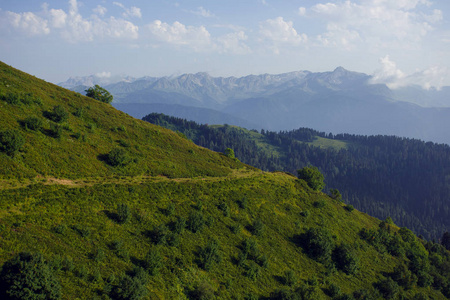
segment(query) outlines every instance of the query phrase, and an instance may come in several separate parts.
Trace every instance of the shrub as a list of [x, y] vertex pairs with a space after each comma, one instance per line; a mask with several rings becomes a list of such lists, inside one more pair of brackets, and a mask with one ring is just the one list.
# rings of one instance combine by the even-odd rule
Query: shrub
[[148, 292], [146, 285], [146, 280], [142, 276], [136, 275], [134, 276], [126, 275], [121, 278], [119, 283], [112, 292], [113, 299], [122, 300], [135, 299], [133, 300], [143, 299], [147, 296]]
[[107, 154], [107, 158], [106, 160], [108, 164], [114, 167], [120, 166], [124, 166], [128, 164], [130, 160], [127, 153], [125, 149], [119, 148], [114, 148]]
[[256, 280], [256, 278], [260, 276], [260, 269], [258, 265], [255, 262], [251, 261], [249, 265], [246, 272], [246, 276], [250, 279], [252, 280]]
[[82, 226], [77, 224], [73, 226], [72, 225], [72, 229], [79, 233], [81, 237], [88, 237], [90, 235], [90, 231], [89, 227], [85, 226]]
[[93, 86], [95, 87], [91, 87], [86, 90], [85, 89], [86, 95], [86, 96], [105, 103], [111, 103], [113, 99], [113, 97], [107, 90], [103, 88], [98, 85]]
[[199, 257], [200, 265], [203, 269], [207, 270], [211, 270], [214, 265], [221, 262], [222, 258], [222, 255], [219, 249], [220, 247], [218, 241], [214, 239], [210, 239], [207, 244], [199, 253]]
[[161, 224], [154, 229], [152, 233], [153, 237], [153, 242], [156, 244], [165, 244], [166, 242], [167, 237], [169, 233], [169, 231], [167, 227], [165, 225]]
[[311, 166], [307, 167], [305, 167], [299, 170], [298, 171], [298, 178], [303, 180], [307, 183], [309, 187], [316, 191], [320, 191], [325, 187], [323, 174], [319, 171], [317, 167]]
[[129, 221], [131, 217], [131, 212], [129, 207], [125, 204], [119, 204], [117, 208], [117, 212], [116, 219], [117, 217], [117, 222], [121, 224], [127, 223]]
[[327, 229], [323, 228], [311, 228], [307, 230], [304, 236], [304, 248], [309, 256], [314, 259], [318, 261], [323, 262], [331, 258], [331, 255], [334, 247], [334, 243], [331, 235]]
[[346, 205], [345, 208], [347, 211], [352, 212], [354, 209], [355, 208], [351, 205]]
[[183, 217], [179, 217], [175, 223], [174, 226], [174, 232], [178, 234], [181, 234], [184, 230], [186, 227], [186, 219]]
[[42, 122], [40, 118], [34, 117], [30, 116], [32, 117], [27, 117], [22, 123], [24, 128], [27, 129], [35, 131], [39, 131], [40, 130], [42, 126]]
[[221, 202], [218, 207], [219, 207], [220, 210], [223, 211], [224, 216], [229, 217], [230, 215], [230, 209], [226, 202]]
[[376, 284], [377, 289], [380, 291], [384, 298], [385, 299], [392, 299], [398, 294], [400, 290], [398, 285], [393, 279], [389, 277], [388, 279], [382, 280]]
[[52, 112], [48, 113], [47, 112], [47, 117], [51, 120], [57, 123], [60, 123], [66, 121], [68, 118], [68, 113], [64, 107], [60, 105], [56, 105], [58, 106], [54, 106]]
[[306, 211], [302, 211], [301, 210], [300, 215], [306, 218], [308, 218], [310, 214], [310, 211], [308, 210], [304, 210]]
[[144, 267], [147, 271], [149, 274], [153, 276], [158, 274], [159, 270], [162, 266], [163, 259], [158, 249], [156, 248], [152, 248], [147, 254], [144, 260]]
[[339, 286], [333, 283], [331, 283], [326, 291], [327, 295], [333, 298], [339, 296], [341, 294], [341, 290]]
[[62, 135], [62, 128], [59, 124], [51, 123], [50, 126], [50, 134], [53, 138], [60, 139]]
[[6, 130], [0, 132], [0, 151], [5, 153], [9, 156], [14, 157], [15, 155], [25, 143], [25, 139], [24, 138], [18, 131], [14, 130]]
[[253, 234], [257, 236], [261, 236], [263, 234], [264, 230], [264, 225], [262, 221], [258, 218], [253, 222], [252, 229]]
[[341, 201], [342, 201], [342, 196], [338, 189], [330, 189], [330, 197], [336, 200]]
[[233, 225], [230, 227], [231, 231], [235, 234], [239, 234], [242, 230], [242, 225], [238, 223], [238, 224]]
[[62, 263], [62, 267], [64, 271], [71, 272], [73, 271], [75, 267], [73, 261], [74, 260], [70, 257], [66, 256], [63, 260]]
[[187, 227], [194, 233], [195, 233], [201, 230], [205, 224], [205, 220], [202, 213], [198, 211], [193, 211], [189, 216], [188, 222], [187, 223]]
[[80, 108], [77, 108], [73, 114], [75, 116], [79, 118], [82, 118], [83, 116], [83, 112], [84, 112], [82, 107], [78, 107]]
[[226, 148], [224, 152], [224, 154], [226, 157], [234, 159], [235, 158], [235, 154], [233, 149], [229, 148]]
[[315, 201], [313, 204], [315, 208], [321, 208], [325, 207], [327, 203], [326, 202], [324, 199], [320, 199], [322, 200]]
[[246, 209], [248, 205], [248, 198], [244, 196], [244, 197], [239, 200], [238, 203], [238, 204], [241, 209]]
[[64, 235], [67, 229], [67, 226], [64, 224], [60, 224], [56, 226], [55, 226], [54, 230], [56, 233]]
[[61, 299], [61, 287], [52, 270], [44, 259], [41, 253], [28, 253], [22, 252], [4, 264], [0, 276], [0, 299]]
[[172, 216], [175, 212], [175, 206], [172, 202], [171, 204], [169, 204], [166, 210], [166, 215], [168, 216]]
[[289, 286], [293, 286], [297, 281], [297, 278], [293, 270], [286, 270], [284, 273], [284, 284]]
[[333, 252], [333, 260], [336, 264], [337, 268], [343, 271], [347, 274], [355, 274], [357, 271], [359, 267], [359, 259], [355, 252], [351, 250], [350, 246], [349, 246], [345, 244], [341, 244], [341, 245], [335, 248]]

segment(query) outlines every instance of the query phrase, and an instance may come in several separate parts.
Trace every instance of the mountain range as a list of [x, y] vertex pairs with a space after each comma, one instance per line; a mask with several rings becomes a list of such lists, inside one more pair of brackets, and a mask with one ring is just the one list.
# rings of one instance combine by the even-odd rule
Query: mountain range
[[[239, 77], [213, 77], [205, 73], [187, 74], [169, 77], [159, 77], [127, 78], [104, 87], [114, 95], [113, 106], [137, 118], [141, 118], [152, 112], [162, 113], [195, 121], [201, 123], [238, 125], [249, 129], [286, 130], [307, 127], [336, 134], [341, 133], [372, 135], [393, 135], [450, 144], [450, 136], [447, 131], [450, 126], [450, 88], [424, 90], [418, 86], [405, 87], [393, 91], [383, 84], [371, 84], [371, 75], [354, 72], [339, 67], [331, 72], [313, 73], [306, 70], [275, 75], [268, 74]], [[71, 79], [59, 85], [83, 93], [87, 86], [95, 82], [92, 76], [76, 80]]]

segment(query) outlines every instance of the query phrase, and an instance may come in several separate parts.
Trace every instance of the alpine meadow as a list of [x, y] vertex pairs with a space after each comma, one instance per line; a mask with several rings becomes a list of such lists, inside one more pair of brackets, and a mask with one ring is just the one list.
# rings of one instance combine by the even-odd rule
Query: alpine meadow
[[450, 297], [450, 253], [444, 245], [418, 238], [407, 228], [398, 226], [388, 217], [382, 221], [359, 211], [342, 201], [336, 192], [330, 196], [322, 192], [324, 178], [317, 168], [301, 169], [299, 177], [283, 172], [266, 172], [240, 162], [229, 149], [227, 155], [197, 146], [182, 134], [131, 117], [115, 109], [109, 104], [56, 86], [0, 63], [0, 255], [0, 291], [2, 299], [445, 299]]

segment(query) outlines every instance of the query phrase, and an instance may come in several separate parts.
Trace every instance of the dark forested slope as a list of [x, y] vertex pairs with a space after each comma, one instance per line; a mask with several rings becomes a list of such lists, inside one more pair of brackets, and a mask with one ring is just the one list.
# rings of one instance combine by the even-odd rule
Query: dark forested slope
[[293, 173], [298, 169], [308, 165], [317, 166], [324, 174], [328, 188], [338, 188], [346, 201], [361, 210], [382, 219], [390, 216], [397, 223], [407, 227], [429, 239], [442, 237], [443, 232], [450, 230], [450, 147], [444, 144], [426, 143], [418, 140], [388, 136], [364, 136], [344, 134], [332, 135], [305, 128], [279, 133], [267, 131], [256, 132], [230, 126], [208, 126], [162, 115], [152, 114], [144, 118], [145, 120], [183, 133], [199, 145], [220, 152], [229, 147], [233, 149], [237, 158], [244, 162], [265, 170], [281, 170]]

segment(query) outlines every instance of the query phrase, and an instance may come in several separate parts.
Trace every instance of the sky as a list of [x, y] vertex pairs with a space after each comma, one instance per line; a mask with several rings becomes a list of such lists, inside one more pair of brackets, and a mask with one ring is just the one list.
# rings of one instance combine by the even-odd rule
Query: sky
[[51, 82], [58, 83], [75, 76], [95, 75], [102, 77], [125, 75], [136, 77], [147, 76], [171, 76], [187, 73], [206, 72], [213, 76], [241, 76], [266, 73], [273, 74], [305, 70], [316, 72], [332, 71], [339, 65], [349, 70], [373, 75], [373, 83], [387, 83], [391, 89], [416, 83], [426, 89], [450, 86], [450, 0], [349, 0], [345, 1], [325, 0], [189, 0], [115, 0], [0, 0], [0, 60], [14, 67]]

